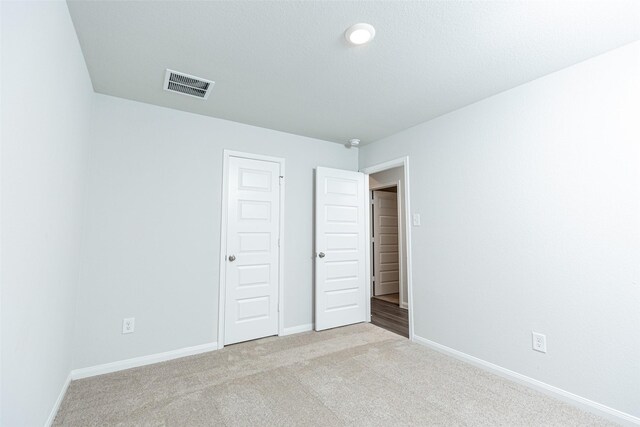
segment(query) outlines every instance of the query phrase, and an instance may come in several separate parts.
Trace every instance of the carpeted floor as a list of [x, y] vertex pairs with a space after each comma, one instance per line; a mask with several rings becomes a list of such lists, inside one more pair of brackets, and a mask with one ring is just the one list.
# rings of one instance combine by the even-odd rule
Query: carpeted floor
[[230, 346], [218, 351], [72, 382], [53, 425], [84, 426], [102, 425], [241, 426], [345, 426], [435, 425], [572, 426], [611, 425], [606, 421], [534, 391], [413, 343], [402, 337], [369, 324], [360, 324], [317, 333], [312, 332], [282, 337], [273, 337]]

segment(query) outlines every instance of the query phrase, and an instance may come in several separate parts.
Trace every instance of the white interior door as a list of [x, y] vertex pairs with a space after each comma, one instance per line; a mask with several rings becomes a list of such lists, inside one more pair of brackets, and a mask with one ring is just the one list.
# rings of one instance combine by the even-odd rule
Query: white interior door
[[228, 195], [225, 291], [224, 345], [278, 334], [279, 260], [280, 194], [280, 164], [274, 162], [234, 157], [230, 157], [228, 164]]
[[367, 308], [366, 304], [367, 292], [366, 257], [367, 233], [365, 220], [368, 198], [366, 196], [368, 189], [363, 173], [318, 167], [316, 173], [316, 258], [315, 330], [321, 330], [365, 321]]
[[374, 267], [374, 295], [384, 295], [388, 294], [399, 293], [400, 284], [399, 275], [398, 217], [397, 193], [386, 191], [375, 190], [373, 192], [373, 226], [374, 237], [373, 241]]

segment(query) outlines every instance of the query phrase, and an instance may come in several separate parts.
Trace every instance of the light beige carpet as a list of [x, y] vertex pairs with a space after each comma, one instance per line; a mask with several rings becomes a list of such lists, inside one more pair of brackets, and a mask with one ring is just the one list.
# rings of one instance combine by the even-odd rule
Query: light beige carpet
[[439, 425], [570, 426], [609, 425], [606, 421], [549, 397], [408, 341], [404, 338], [369, 324], [360, 324], [317, 333], [312, 332], [283, 337], [273, 337], [227, 347], [223, 350], [72, 382], [55, 420], [55, 425], [82, 426], [108, 425], [181, 426], [346, 426]]

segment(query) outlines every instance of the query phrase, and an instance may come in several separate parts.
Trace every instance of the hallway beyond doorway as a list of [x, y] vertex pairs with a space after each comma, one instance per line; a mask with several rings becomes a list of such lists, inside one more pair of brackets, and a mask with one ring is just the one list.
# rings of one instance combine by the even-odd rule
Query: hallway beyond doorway
[[[397, 302], [395, 303], [384, 300], [379, 296], [371, 298], [371, 323], [375, 325], [397, 334], [409, 338], [408, 310], [400, 307]], [[383, 297], [387, 297], [390, 295], [385, 295]]]
[[398, 305], [400, 305], [399, 298], [399, 293], [392, 293], [394, 294], [378, 295], [373, 297], [375, 298]]

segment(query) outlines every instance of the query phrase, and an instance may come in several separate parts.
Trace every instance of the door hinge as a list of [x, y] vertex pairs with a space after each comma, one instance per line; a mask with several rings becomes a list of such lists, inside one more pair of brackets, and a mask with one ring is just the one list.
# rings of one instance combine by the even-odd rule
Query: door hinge
[[280, 184], [281, 186], [284, 181], [284, 176], [279, 176], [279, 186]]
[[375, 237], [371, 237], [371, 242], [374, 243], [375, 241]]

